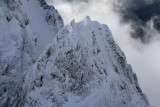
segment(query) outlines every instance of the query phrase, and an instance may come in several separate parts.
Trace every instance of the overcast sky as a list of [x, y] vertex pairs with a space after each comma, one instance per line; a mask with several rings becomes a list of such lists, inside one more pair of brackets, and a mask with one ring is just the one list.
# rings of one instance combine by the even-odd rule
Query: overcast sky
[[[137, 74], [139, 82], [140, 85], [143, 91], [148, 97], [151, 104], [151, 105], [155, 106], [160, 107], [160, 51], [160, 41], [159, 39], [160, 35], [158, 31], [159, 29], [158, 23], [160, 26], [160, 20], [157, 24], [155, 21], [157, 17], [150, 14], [148, 16], [144, 17], [140, 17], [141, 12], [142, 10], [143, 14], [145, 9], [141, 8], [142, 7], [150, 6], [150, 4], [152, 4], [157, 0], [129, 0], [131, 1], [123, 0], [113, 0], [111, 3], [111, 0], [47, 0], [50, 4], [54, 5], [54, 7], [58, 10], [62, 17], [66, 25], [68, 23], [73, 19], [79, 21], [83, 19], [87, 16], [90, 16], [92, 20], [95, 20], [101, 22], [99, 23], [107, 24], [111, 30], [114, 38], [121, 48], [122, 50], [125, 54], [127, 58], [128, 63], [132, 65], [133, 71]], [[138, 8], [140, 8], [140, 10], [136, 11], [134, 11]], [[127, 17], [126, 18], [126, 14], [131, 16]], [[117, 6], [117, 1], [119, 1]], [[135, 5], [137, 6], [133, 5], [132, 4], [137, 4]], [[157, 16], [159, 15], [158, 13]]]

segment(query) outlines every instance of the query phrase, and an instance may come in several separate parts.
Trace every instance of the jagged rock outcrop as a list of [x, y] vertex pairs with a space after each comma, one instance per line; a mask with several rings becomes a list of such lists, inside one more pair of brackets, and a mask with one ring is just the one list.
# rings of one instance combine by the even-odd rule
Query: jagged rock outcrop
[[[52, 39], [56, 34], [63, 26], [63, 21], [56, 9], [55, 10], [52, 6], [47, 10], [43, 9], [40, 4], [40, 1], [36, 0], [0, 0], [0, 107], [6, 107], [4, 106], [10, 107], [21, 106], [21, 92], [21, 84], [23, 75], [23, 71], [25, 71], [31, 67], [36, 61], [43, 49], [50, 41], [46, 41], [46, 43], [45, 44], [41, 44], [41, 40], [40, 39], [48, 38], [47, 36], [43, 37], [34, 29], [38, 29], [40, 25], [41, 26], [43, 26], [43, 23], [40, 23], [39, 26], [34, 26], [36, 20], [46, 23], [45, 27], [48, 26], [46, 29], [40, 29], [41, 32], [47, 32], [48, 27], [51, 27], [52, 32], [55, 32], [52, 34], [45, 34], [51, 36]], [[32, 11], [30, 7], [34, 7], [34, 5], [38, 7], [38, 6], [41, 7], [41, 10], [38, 10], [36, 14], [33, 14], [29, 12]], [[45, 19], [38, 20], [36, 16], [38, 14], [45, 17], [43, 18]], [[29, 16], [33, 16], [35, 18], [33, 18]], [[32, 6], [31, 4], [32, 1]]]
[[53, 43], [48, 45], [32, 68], [26, 71], [23, 80], [23, 84], [22, 88], [26, 96], [24, 102], [25, 106], [44, 107], [46, 106], [51, 107], [68, 107], [72, 106], [79, 107], [151, 107], [146, 97], [141, 90], [138, 84], [138, 81], [135, 73], [133, 73], [131, 66], [127, 64], [126, 58], [121, 50], [117, 44], [116, 44], [108, 27], [97, 22], [91, 21], [88, 16], [86, 19], [80, 22], [76, 23], [74, 20], [69, 24], [62, 28], [62, 29], [54, 39]]
[[58, 14], [57, 15], [58, 12], [54, 7], [47, 4], [45, 0], [38, 0], [40, 4], [43, 8], [43, 9], [48, 10], [48, 11], [45, 17], [46, 17], [46, 20], [50, 26], [51, 25], [56, 26], [55, 29], [58, 31], [62, 28], [64, 24], [63, 23], [62, 17]]

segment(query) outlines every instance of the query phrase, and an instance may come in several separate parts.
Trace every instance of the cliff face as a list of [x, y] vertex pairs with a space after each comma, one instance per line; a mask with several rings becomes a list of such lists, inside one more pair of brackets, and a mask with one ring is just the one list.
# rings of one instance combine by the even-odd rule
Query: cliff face
[[115, 42], [109, 29], [106, 25], [102, 25], [97, 22], [92, 22], [89, 17], [76, 24], [74, 20], [69, 24], [62, 28], [62, 29], [54, 39], [53, 43], [48, 45], [41, 55], [38, 59], [36, 63], [30, 70], [26, 71], [24, 78], [23, 88], [26, 89], [26, 106], [54, 106], [56, 107], [61, 106], [68, 107], [72, 106], [81, 107], [148, 107], [150, 106], [145, 96], [142, 92], [138, 84], [136, 75], [133, 72], [130, 65], [127, 64], [124, 54]]
[[[0, 105], [1, 107], [6, 106], [16, 106], [20, 100], [19, 95], [23, 75], [23, 71], [27, 70], [31, 66], [35, 63], [38, 57], [41, 53], [43, 49], [63, 26], [63, 21], [55, 8], [46, 4], [43, 6], [41, 5], [45, 2], [44, 1], [32, 0], [1, 0], [0, 3], [0, 87], [1, 85], [0, 92]], [[48, 7], [47, 9], [45, 8]], [[33, 9], [36, 8], [38, 9]]]
[[150, 107], [148, 100], [139, 87], [136, 75], [134, 74], [130, 65], [129, 66], [123, 53], [119, 47], [115, 42], [112, 36], [111, 32], [107, 26], [91, 20], [89, 17], [77, 23], [74, 20], [69, 24], [63, 27], [63, 21], [61, 17], [53, 6], [49, 6], [44, 0], [1, 0], [0, 3], [0, 87], [0, 106], [17, 107], [17, 106], [21, 107], [25, 106], [30, 107], [62, 107], [60, 106], [68, 107], [72, 106], [81, 107]]

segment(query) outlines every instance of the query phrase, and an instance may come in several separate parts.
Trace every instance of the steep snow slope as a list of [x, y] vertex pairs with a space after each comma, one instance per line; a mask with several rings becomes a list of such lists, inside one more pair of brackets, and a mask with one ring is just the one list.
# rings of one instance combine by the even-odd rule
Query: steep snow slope
[[[15, 106], [14, 104], [15, 100], [18, 96], [18, 89], [20, 81], [23, 76], [23, 72], [22, 71], [27, 69], [28, 67], [32, 65], [34, 60], [35, 60], [35, 53], [36, 47], [35, 38], [31, 29], [30, 26], [27, 26], [24, 24], [27, 19], [23, 13], [18, 9], [20, 8], [17, 2], [11, 5], [7, 4], [2, 1], [0, 1], [1, 6], [0, 7], [0, 33], [0, 105], [1, 107], [8, 106]], [[18, 7], [13, 11], [12, 12], [12, 7], [14, 7], [14, 6]], [[22, 28], [22, 26], [23, 25], [26, 27]]]
[[22, 87], [25, 98], [24, 102], [23, 102], [25, 106], [48, 107], [87, 107], [150, 107], [149, 103], [146, 97], [141, 90], [138, 84], [136, 74], [133, 73], [131, 66], [127, 64], [125, 56], [121, 50], [115, 42], [109, 29], [106, 25], [102, 25], [97, 22], [92, 22], [88, 16], [87, 18], [80, 22], [76, 23], [74, 20], [69, 24], [62, 28], [62, 29], [54, 39], [53, 43], [47, 46], [35, 64], [31, 69], [26, 70], [23, 80], [23, 85]]
[[41, 46], [44, 47], [50, 42], [54, 39], [53, 38], [56, 34], [63, 26], [63, 21], [61, 17], [58, 13], [56, 9], [52, 6], [47, 5], [45, 1], [43, 0], [23, 0], [21, 1], [23, 6], [22, 5], [22, 10], [26, 13], [30, 21], [30, 25], [32, 28], [38, 40], [38, 44], [39, 42]]
[[[43, 0], [38, 1], [38, 0], [0, 0], [0, 107], [8, 106], [9, 107], [19, 105], [20, 100], [21, 83], [23, 75], [23, 71], [24, 71], [30, 68], [36, 61], [42, 50], [52, 39], [57, 32], [61, 29], [63, 25], [63, 21], [57, 12], [53, 7], [46, 4], [42, 6], [41, 5], [46, 2]], [[39, 9], [35, 10], [36, 13], [32, 14], [29, 12], [32, 12], [35, 6]], [[48, 7], [50, 8], [47, 9], [42, 9], [47, 6]], [[40, 22], [38, 25], [36, 20]], [[33, 1], [32, 4], [29, 2]], [[38, 31], [39, 28], [39, 33]], [[42, 40], [47, 40], [45, 41]]]

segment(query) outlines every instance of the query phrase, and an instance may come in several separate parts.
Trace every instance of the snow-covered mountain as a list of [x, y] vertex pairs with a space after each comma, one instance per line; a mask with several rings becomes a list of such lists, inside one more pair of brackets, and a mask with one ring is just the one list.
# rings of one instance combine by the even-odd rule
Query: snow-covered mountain
[[142, 92], [137, 82], [137, 77], [133, 72], [131, 66], [127, 64], [125, 57], [123, 53], [115, 42], [109, 29], [106, 25], [102, 25], [97, 22], [92, 22], [88, 16], [87, 18], [80, 22], [76, 23], [74, 20], [69, 24], [62, 28], [62, 29], [54, 39], [53, 43], [48, 45], [41, 55], [38, 59], [35, 65], [30, 69], [25, 72], [23, 87], [25, 90], [25, 106], [38, 106], [46, 107], [44, 106], [62, 107], [60, 106], [69, 107], [73, 106], [76, 107], [149, 107], [149, 103], [145, 96]]
[[93, 21], [88, 17], [77, 23], [73, 20], [67, 25], [63, 27], [63, 20], [54, 7], [47, 5], [44, 0], [1, 0], [0, 3], [0, 106], [15, 107], [89, 107], [150, 107], [149, 101], [139, 87], [137, 78], [135, 73], [133, 73], [131, 66], [127, 62], [125, 56], [119, 47], [115, 42], [109, 29], [106, 25]]

